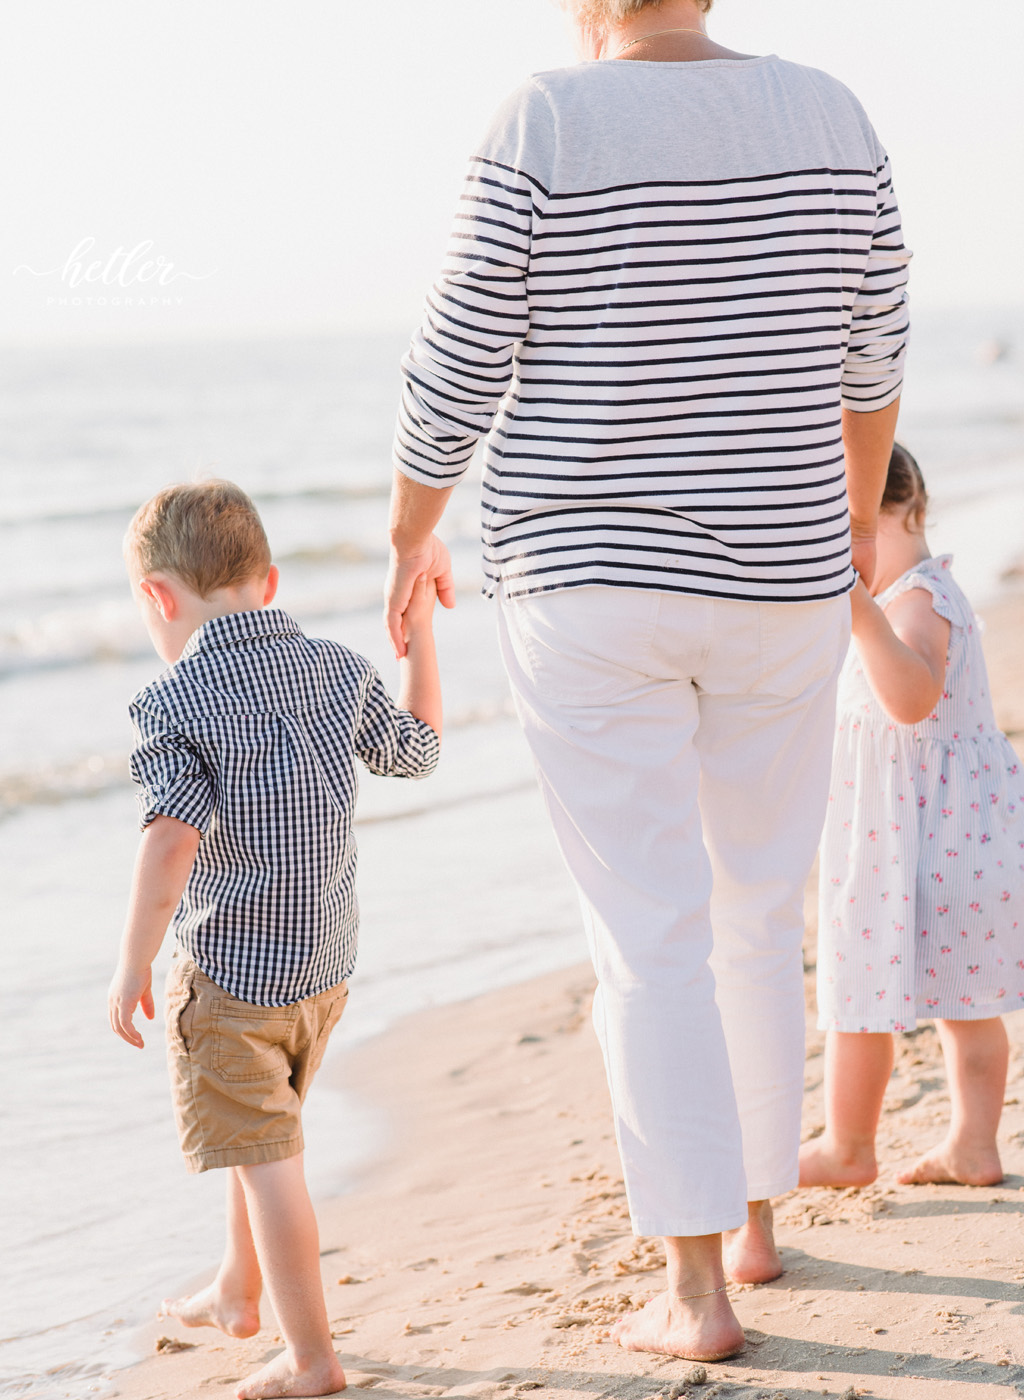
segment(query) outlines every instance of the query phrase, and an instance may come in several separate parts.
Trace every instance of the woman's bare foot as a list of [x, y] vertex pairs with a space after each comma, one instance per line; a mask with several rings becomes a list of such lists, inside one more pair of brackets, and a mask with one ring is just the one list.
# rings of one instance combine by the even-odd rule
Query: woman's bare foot
[[849, 1188], [865, 1186], [873, 1182], [878, 1174], [876, 1157], [872, 1146], [842, 1150], [825, 1135], [805, 1143], [800, 1147], [799, 1166], [799, 1185], [803, 1187], [827, 1186], [839, 1188]]
[[743, 1330], [725, 1293], [716, 1293], [709, 1297], [684, 1302], [665, 1291], [649, 1302], [639, 1311], [628, 1315], [615, 1324], [611, 1334], [613, 1340], [626, 1349], [672, 1355], [695, 1361], [718, 1361], [733, 1355], [743, 1349], [745, 1342]]
[[334, 1352], [320, 1361], [301, 1367], [294, 1363], [286, 1349], [241, 1384], [236, 1392], [237, 1400], [267, 1400], [271, 1397], [317, 1397], [335, 1394], [344, 1390], [347, 1384], [344, 1371]]
[[723, 1240], [723, 1256], [726, 1274], [735, 1282], [755, 1284], [771, 1282], [783, 1273], [783, 1265], [774, 1240], [772, 1207], [769, 1200], [748, 1202], [748, 1221], [736, 1231], [727, 1232]]
[[986, 1148], [969, 1149], [947, 1140], [918, 1160], [913, 1167], [897, 1174], [897, 1180], [902, 1184], [962, 1184], [972, 1186], [991, 1186], [1003, 1181], [1003, 1170], [995, 1143]]
[[207, 1288], [184, 1298], [163, 1301], [159, 1315], [173, 1317], [187, 1327], [212, 1326], [235, 1338], [248, 1338], [259, 1332], [260, 1324], [258, 1299], [227, 1298], [216, 1281]]

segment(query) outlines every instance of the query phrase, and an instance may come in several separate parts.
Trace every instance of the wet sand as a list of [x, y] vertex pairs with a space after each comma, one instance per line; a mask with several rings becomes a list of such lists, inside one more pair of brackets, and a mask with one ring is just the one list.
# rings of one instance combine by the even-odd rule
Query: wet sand
[[[660, 1243], [630, 1234], [599, 1051], [589, 1021], [591, 970], [577, 967], [442, 1010], [422, 1013], [338, 1060], [332, 1072], [391, 1116], [391, 1144], [350, 1194], [320, 1207], [323, 1268], [330, 1318], [351, 1389], [373, 1389], [379, 1397], [513, 1397], [567, 1392], [594, 1397], [728, 1397], [732, 1400], [804, 1400], [808, 1397], [867, 1395], [904, 1400], [999, 1400], [1024, 1391], [1024, 1236], [1024, 1011], [1006, 1018], [1013, 1051], [1000, 1142], [1006, 1178], [999, 1187], [899, 1186], [894, 1174], [940, 1137], [948, 1110], [941, 1053], [931, 1024], [901, 1039], [880, 1131], [880, 1179], [862, 1190], [799, 1190], [775, 1203], [785, 1274], [773, 1284], [730, 1288], [748, 1343], [740, 1357], [707, 1367], [624, 1352], [607, 1339], [611, 1323], [663, 1286]], [[231, 1395], [239, 1380], [264, 1363], [282, 1345], [265, 1302], [262, 1333], [244, 1342], [157, 1319], [137, 1338], [145, 1360], [111, 1378], [115, 1392], [129, 1400]], [[998, 718], [1021, 749], [1024, 738], [1024, 599], [1013, 598], [985, 610], [986, 642]], [[822, 1038], [813, 1021], [813, 887], [808, 891], [808, 1043], [805, 1136], [821, 1127]]]

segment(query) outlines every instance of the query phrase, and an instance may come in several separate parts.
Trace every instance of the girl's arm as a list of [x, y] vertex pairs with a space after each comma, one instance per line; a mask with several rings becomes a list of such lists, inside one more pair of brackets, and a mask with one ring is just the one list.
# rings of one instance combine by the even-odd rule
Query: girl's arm
[[911, 589], [896, 597], [884, 611], [870, 595], [859, 577], [851, 596], [854, 638], [871, 688], [882, 707], [897, 723], [914, 724], [931, 714], [943, 692], [951, 626], [949, 621], [934, 611], [931, 594], [925, 589]]

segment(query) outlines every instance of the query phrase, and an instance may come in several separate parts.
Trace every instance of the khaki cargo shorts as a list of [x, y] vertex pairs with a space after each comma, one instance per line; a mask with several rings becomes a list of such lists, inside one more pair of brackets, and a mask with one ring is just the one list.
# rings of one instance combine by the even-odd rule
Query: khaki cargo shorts
[[166, 1023], [172, 1098], [181, 1146], [188, 1171], [196, 1173], [212, 1168], [265, 1163], [296, 1155], [304, 1149], [300, 1108], [324, 1053], [329, 1035], [343, 1012], [348, 993], [345, 982], [294, 1004], [280, 1007], [264, 1007], [238, 1000], [209, 979], [187, 955], [176, 955], [167, 978]]

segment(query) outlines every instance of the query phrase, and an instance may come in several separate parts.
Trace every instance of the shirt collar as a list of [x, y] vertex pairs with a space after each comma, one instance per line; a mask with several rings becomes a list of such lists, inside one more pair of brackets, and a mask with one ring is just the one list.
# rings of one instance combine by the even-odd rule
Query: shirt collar
[[191, 634], [182, 652], [181, 660], [186, 660], [200, 652], [266, 637], [294, 635], [302, 635], [300, 626], [282, 609], [263, 609], [222, 615], [205, 622]]

